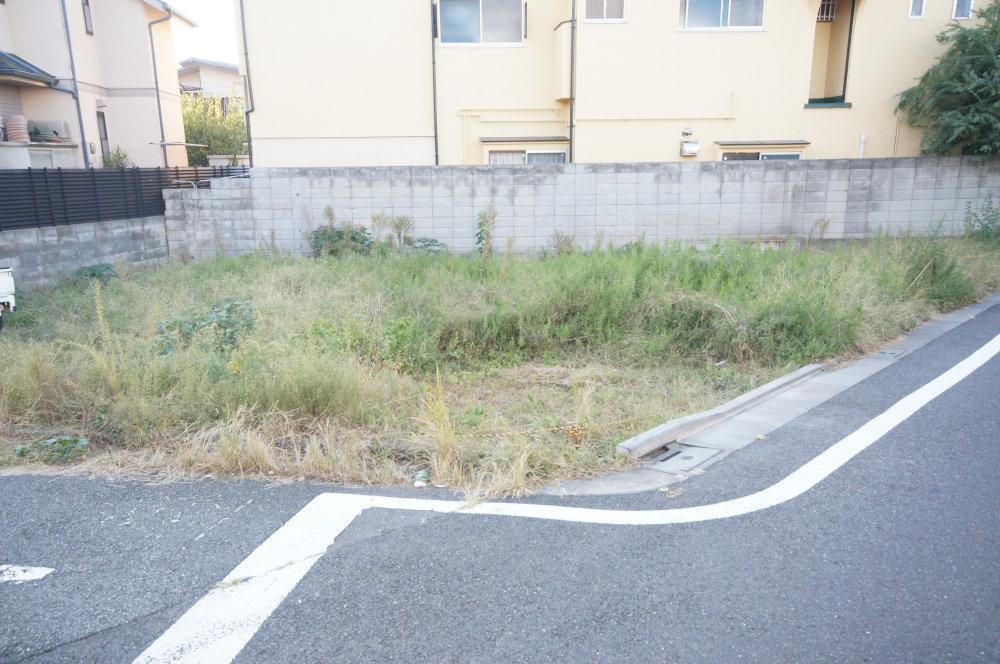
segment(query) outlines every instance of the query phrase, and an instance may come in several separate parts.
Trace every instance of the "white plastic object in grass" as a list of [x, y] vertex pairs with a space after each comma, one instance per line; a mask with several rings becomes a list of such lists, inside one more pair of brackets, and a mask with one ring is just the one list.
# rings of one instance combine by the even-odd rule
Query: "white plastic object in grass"
[[15, 285], [12, 270], [8, 268], [0, 269], [0, 331], [3, 327], [3, 314], [16, 310], [15, 289]]

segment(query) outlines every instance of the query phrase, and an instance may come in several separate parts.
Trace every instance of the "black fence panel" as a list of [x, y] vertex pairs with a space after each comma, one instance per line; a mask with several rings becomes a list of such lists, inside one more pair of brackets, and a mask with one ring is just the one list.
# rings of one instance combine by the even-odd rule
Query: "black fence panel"
[[0, 169], [0, 231], [159, 215], [164, 214], [165, 206], [162, 189], [206, 187], [212, 178], [247, 176], [248, 168], [240, 166], [218, 166], [212, 167], [137, 168], [117, 169]]

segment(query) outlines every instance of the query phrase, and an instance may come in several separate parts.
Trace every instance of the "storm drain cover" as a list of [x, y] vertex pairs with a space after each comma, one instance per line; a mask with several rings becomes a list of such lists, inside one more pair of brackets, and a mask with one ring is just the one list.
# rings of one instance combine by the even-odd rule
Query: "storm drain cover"
[[[677, 443], [673, 443], [664, 448], [664, 453], [652, 458], [646, 467], [653, 470], [668, 473], [677, 473], [691, 470], [718, 454], [719, 450], [708, 448], [692, 447]], [[667, 455], [668, 449], [670, 453]]]

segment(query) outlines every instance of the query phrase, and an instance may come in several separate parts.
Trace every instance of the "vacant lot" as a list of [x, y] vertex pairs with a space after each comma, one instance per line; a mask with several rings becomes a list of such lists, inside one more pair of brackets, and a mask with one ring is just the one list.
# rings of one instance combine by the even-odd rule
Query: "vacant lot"
[[1000, 262], [989, 246], [965, 240], [881, 239], [864, 244], [773, 250], [733, 244], [710, 249], [633, 247], [532, 259], [437, 256], [421, 252], [303, 260], [257, 256], [184, 264], [99, 280], [79, 279], [56, 288], [27, 293], [0, 339], [0, 414], [3, 463], [18, 463], [13, 445], [63, 433], [85, 437], [91, 444], [70, 451], [90, 465], [153, 468], [181, 473], [218, 472], [312, 477], [351, 482], [405, 482], [424, 469], [433, 481], [484, 495], [519, 493], [556, 478], [585, 476], [625, 464], [613, 454], [616, 443], [660, 421], [714, 405], [804, 363], [875, 348], [932, 315], [960, 306], [1000, 286]]

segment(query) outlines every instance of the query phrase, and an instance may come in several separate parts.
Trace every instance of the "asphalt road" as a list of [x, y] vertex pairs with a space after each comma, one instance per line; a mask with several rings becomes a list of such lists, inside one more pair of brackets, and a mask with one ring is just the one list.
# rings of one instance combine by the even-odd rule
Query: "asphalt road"
[[[763, 511], [716, 521], [664, 526], [608, 526], [495, 516], [366, 510], [355, 520], [262, 625], [235, 662], [592, 662], [1000, 662], [1000, 360], [997, 356], [800, 497]], [[41, 581], [0, 585], [0, 662], [131, 662], [262, 542], [320, 492], [345, 489], [313, 484], [282, 485], [211, 480], [165, 485], [35, 476], [0, 476], [0, 563], [54, 568]], [[535, 497], [534, 502], [604, 508], [657, 509], [698, 505], [743, 496], [773, 484], [908, 394], [945, 371], [1000, 333], [999, 305], [683, 484], [686, 492], [672, 499], [661, 493], [569, 499]], [[442, 492], [395, 490], [393, 495], [452, 499]]]

